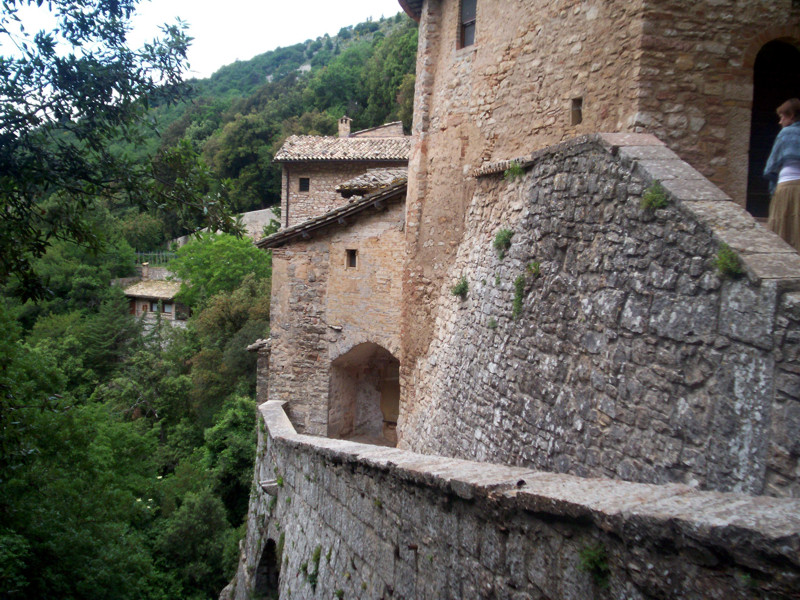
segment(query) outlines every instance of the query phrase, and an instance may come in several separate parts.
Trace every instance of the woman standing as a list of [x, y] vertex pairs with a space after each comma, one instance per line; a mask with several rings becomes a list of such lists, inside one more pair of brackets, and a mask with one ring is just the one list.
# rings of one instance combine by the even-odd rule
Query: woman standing
[[800, 99], [792, 98], [779, 106], [776, 111], [779, 117], [779, 123], [782, 128], [778, 134], [765, 168], [764, 175], [769, 181], [772, 196], [767, 227], [779, 235], [800, 252]]

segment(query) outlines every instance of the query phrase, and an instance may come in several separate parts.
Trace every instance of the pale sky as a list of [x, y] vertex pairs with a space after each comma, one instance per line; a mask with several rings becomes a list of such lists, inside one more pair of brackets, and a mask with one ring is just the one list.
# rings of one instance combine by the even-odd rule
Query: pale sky
[[140, 3], [134, 22], [135, 30], [130, 39], [131, 45], [137, 46], [157, 35], [159, 24], [174, 22], [176, 16], [189, 23], [189, 35], [194, 38], [189, 54], [191, 69], [187, 76], [203, 78], [209, 76], [218, 69], [237, 60], [246, 60], [277, 47], [285, 47], [327, 34], [334, 35], [343, 27], [357, 24], [370, 17], [374, 20], [395, 15], [402, 10], [397, 0], [300, 0], [280, 1], [226, 0], [213, 2], [206, 0], [153, 0]]

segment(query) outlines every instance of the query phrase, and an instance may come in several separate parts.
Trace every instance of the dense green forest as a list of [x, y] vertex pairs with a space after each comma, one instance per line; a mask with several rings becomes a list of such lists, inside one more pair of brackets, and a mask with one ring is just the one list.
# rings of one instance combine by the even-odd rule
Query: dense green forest
[[[185, 330], [157, 321], [151, 327], [129, 314], [127, 299], [112, 280], [135, 275], [135, 251], [166, 248], [169, 240], [194, 229], [203, 221], [163, 207], [132, 202], [127, 195], [110, 193], [80, 205], [80, 236], [42, 235], [42, 244], [25, 257], [43, 290], [31, 300], [21, 279], [4, 278], [0, 305], [0, 598], [215, 599], [234, 572], [250, 493], [255, 445], [255, 357], [244, 348], [269, 333], [270, 254], [256, 249], [249, 240], [222, 233], [201, 235], [179, 250], [169, 268], [186, 282], [180, 298], [193, 309]], [[344, 28], [338, 33], [277, 50], [225, 67], [208, 79], [190, 81], [190, 94], [176, 104], [150, 98], [145, 120], [156, 127], [125, 128], [127, 137], [108, 138], [108, 151], [132, 160], [174, 193], [196, 194], [237, 213], [278, 204], [280, 171], [271, 159], [288, 134], [334, 134], [338, 118], [347, 113], [359, 129], [398, 119], [410, 127], [417, 32], [414, 22], [400, 14], [391, 18]], [[41, 187], [35, 207], [58, 207], [60, 190]]]

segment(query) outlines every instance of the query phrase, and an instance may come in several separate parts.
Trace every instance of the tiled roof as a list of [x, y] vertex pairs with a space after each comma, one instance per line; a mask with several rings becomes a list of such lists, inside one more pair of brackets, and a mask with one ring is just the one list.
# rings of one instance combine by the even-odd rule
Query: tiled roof
[[256, 246], [263, 249], [279, 247], [299, 237], [305, 239], [309, 237], [311, 232], [321, 229], [333, 224], [348, 224], [350, 218], [361, 213], [372, 207], [381, 208], [384, 203], [389, 201], [404, 200], [406, 195], [407, 184], [405, 180], [371, 194], [357, 199], [324, 214], [301, 223], [281, 230], [257, 242]]
[[386, 169], [377, 168], [370, 169], [365, 173], [341, 184], [334, 189], [346, 198], [357, 195], [361, 196], [380, 189], [385, 188], [393, 184], [407, 181], [407, 168], [388, 168]]
[[399, 0], [399, 3], [402, 9], [411, 17], [418, 22], [421, 16], [421, 12], [422, 8], [423, 0]]
[[150, 298], [164, 300], [172, 300], [181, 288], [181, 282], [158, 280], [147, 280], [135, 284], [129, 287], [124, 290], [125, 295], [129, 297], [140, 298]]
[[353, 161], [358, 160], [381, 161], [405, 161], [409, 159], [411, 145], [410, 136], [396, 137], [345, 137], [305, 136], [289, 136], [274, 158], [274, 162], [329, 161]]

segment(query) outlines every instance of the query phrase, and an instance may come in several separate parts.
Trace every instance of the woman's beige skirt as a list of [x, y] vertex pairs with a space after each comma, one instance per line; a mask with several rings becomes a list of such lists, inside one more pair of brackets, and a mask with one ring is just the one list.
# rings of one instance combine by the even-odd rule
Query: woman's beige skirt
[[779, 183], [770, 203], [767, 227], [776, 233], [800, 252], [800, 180]]

